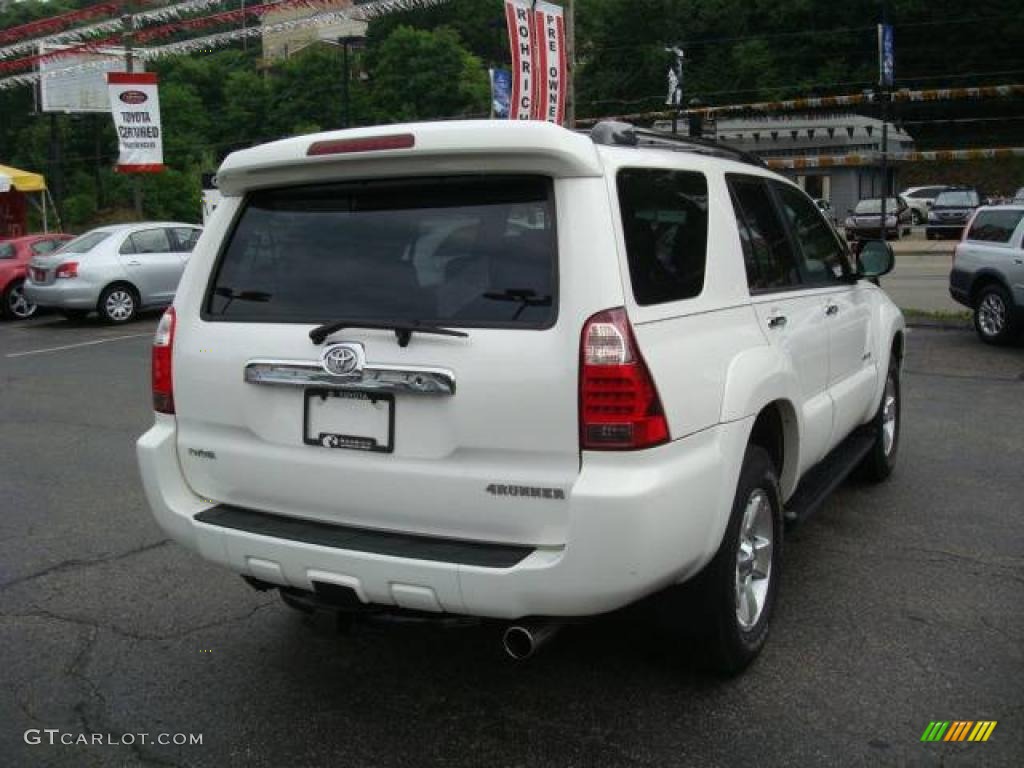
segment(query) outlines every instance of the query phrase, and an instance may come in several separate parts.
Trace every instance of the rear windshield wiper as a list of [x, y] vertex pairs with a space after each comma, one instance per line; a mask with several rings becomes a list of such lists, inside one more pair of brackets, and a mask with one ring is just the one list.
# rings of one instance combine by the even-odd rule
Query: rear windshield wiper
[[218, 287], [214, 289], [214, 294], [227, 299], [227, 301], [221, 310], [222, 314], [234, 300], [257, 302], [269, 302], [273, 295], [264, 291], [244, 290], [237, 290], [227, 287]]
[[321, 344], [328, 336], [337, 331], [347, 328], [388, 330], [394, 331], [400, 347], [406, 347], [409, 343], [414, 332], [428, 334], [458, 337], [468, 337], [467, 333], [415, 321], [403, 322], [399, 321], [391, 322], [380, 322], [344, 319], [326, 323], [310, 331], [309, 336], [313, 344]]
[[529, 307], [540, 306], [551, 306], [553, 298], [549, 295], [539, 295], [531, 289], [506, 289], [501, 291], [484, 293], [483, 297], [490, 300], [519, 302], [520, 305], [512, 319], [517, 320], [524, 310]]

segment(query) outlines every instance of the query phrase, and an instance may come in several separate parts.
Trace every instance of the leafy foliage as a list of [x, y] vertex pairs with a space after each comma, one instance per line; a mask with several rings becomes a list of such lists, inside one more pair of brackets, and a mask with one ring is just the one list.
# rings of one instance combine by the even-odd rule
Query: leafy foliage
[[[617, 114], [663, 108], [668, 46], [680, 44], [686, 50], [685, 99], [696, 97], [711, 104], [816, 94], [855, 92], [872, 86], [877, 75], [875, 25], [882, 17], [882, 0], [848, 0], [840, 4], [811, 0], [577, 0], [577, 114], [581, 116]], [[334, 43], [310, 45], [287, 60], [266, 66], [258, 57], [258, 46], [160, 60], [152, 67], [160, 74], [167, 172], [143, 180], [145, 215], [196, 221], [199, 215], [199, 174], [214, 167], [231, 150], [289, 135], [339, 127], [343, 121], [343, 51]], [[508, 46], [501, 0], [455, 0], [441, 6], [392, 14], [371, 22], [364, 48], [349, 50], [348, 121], [353, 125], [487, 114], [488, 104], [487, 66], [507, 66]], [[35, 115], [31, 88], [0, 90], [0, 162], [47, 173], [69, 226], [77, 229], [131, 211], [132, 180], [112, 172], [117, 145], [108, 115]], [[937, 86], [1016, 82], [1024, 69], [1024, 20], [1019, 0], [991, 0], [975, 8], [950, 0], [887, 0], [889, 19], [896, 26], [897, 78], [903, 86]], [[96, 2], [92, 0], [22, 0], [0, 11], [0, 29]], [[936, 133], [942, 146], [977, 143], [980, 128]], [[992, 121], [995, 143], [1019, 143], [1019, 123]], [[52, 164], [49, 153], [51, 129], [58, 140], [61, 162]]]

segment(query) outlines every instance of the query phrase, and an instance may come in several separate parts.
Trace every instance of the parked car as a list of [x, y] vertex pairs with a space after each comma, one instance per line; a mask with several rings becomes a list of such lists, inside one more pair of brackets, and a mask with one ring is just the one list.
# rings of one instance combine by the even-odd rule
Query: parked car
[[975, 329], [983, 342], [1001, 345], [1012, 341], [1024, 327], [1024, 222], [1024, 203], [978, 208], [955, 250], [949, 285], [950, 294], [956, 301], [973, 309]]
[[35, 314], [37, 306], [25, 297], [23, 287], [27, 264], [33, 256], [49, 253], [73, 238], [69, 235], [58, 233], [50, 233], [0, 239], [0, 316], [6, 319], [25, 319]]
[[[881, 198], [861, 199], [846, 220], [844, 228], [847, 240], [852, 240], [879, 238], [881, 234]], [[911, 221], [910, 209], [898, 198], [887, 198], [886, 205], [885, 239], [899, 239], [902, 234], [909, 234]]]
[[765, 642], [779, 584], [784, 521], [805, 517], [855, 467], [876, 481], [891, 474], [899, 446], [904, 320], [898, 308], [870, 280], [892, 269], [892, 249], [881, 241], [865, 245], [855, 269], [843, 241], [799, 188], [746, 154], [613, 123], [599, 123], [589, 137], [543, 122], [476, 121], [395, 125], [297, 137], [230, 154], [217, 173], [223, 197], [155, 334], [152, 369], [155, 424], [137, 443], [144, 488], [155, 517], [172, 538], [297, 607], [483, 616], [505, 622], [504, 647], [514, 657], [528, 656], [563, 618], [602, 614], [656, 593], [664, 614], [677, 628], [701, 628], [717, 668], [732, 674], [752, 660]]
[[968, 220], [981, 203], [979, 193], [973, 188], [949, 188], [937, 196], [929, 213], [926, 234], [927, 239], [959, 238], [962, 234]]
[[97, 228], [82, 235], [51, 254], [33, 257], [29, 265], [24, 293], [29, 300], [41, 306], [56, 308], [69, 318], [81, 318], [96, 310], [102, 319], [112, 323], [123, 323], [131, 320], [144, 308], [166, 306], [172, 302], [181, 275], [202, 229], [192, 224], [165, 222], [143, 222]]
[[924, 224], [927, 220], [928, 213], [933, 204], [935, 199], [947, 186], [934, 186], [911, 187], [904, 190], [898, 197], [911, 209], [912, 223], [916, 225]]
[[823, 215], [834, 227], [838, 227], [838, 222], [836, 218], [832, 207], [829, 200], [822, 198], [818, 198], [813, 201]]

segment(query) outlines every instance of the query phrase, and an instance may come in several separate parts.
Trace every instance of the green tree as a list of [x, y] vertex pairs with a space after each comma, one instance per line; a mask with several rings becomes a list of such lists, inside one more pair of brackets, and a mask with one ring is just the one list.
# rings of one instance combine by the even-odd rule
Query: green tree
[[367, 54], [373, 116], [381, 122], [388, 122], [462, 116], [486, 116], [488, 111], [489, 89], [488, 77], [481, 61], [463, 46], [457, 32], [445, 27], [432, 31], [400, 26]]

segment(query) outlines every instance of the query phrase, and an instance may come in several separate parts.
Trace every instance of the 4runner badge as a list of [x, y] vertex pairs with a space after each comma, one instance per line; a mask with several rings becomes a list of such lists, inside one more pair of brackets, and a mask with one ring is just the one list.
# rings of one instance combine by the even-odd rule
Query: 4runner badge
[[502, 496], [537, 498], [565, 500], [564, 490], [557, 488], [537, 487], [527, 486], [496, 484], [491, 484], [486, 487], [486, 491], [491, 495]]

